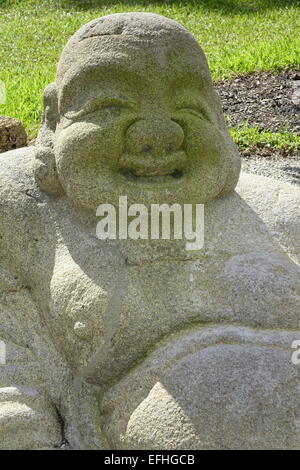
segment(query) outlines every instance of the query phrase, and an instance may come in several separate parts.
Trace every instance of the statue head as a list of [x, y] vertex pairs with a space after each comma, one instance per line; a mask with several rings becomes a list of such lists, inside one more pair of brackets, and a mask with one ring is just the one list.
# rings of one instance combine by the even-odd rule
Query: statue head
[[36, 144], [36, 162], [35, 177], [41, 188], [49, 193], [57, 195], [64, 193], [78, 208], [95, 212], [100, 203], [117, 203], [120, 194], [126, 194], [129, 201], [145, 202], [154, 197], [156, 202], [170, 203], [195, 200], [199, 203], [204, 203], [233, 190], [237, 182], [240, 169], [239, 155], [229, 136], [217, 95], [214, 91], [210, 74], [205, 56], [195, 39], [187, 30], [175, 21], [151, 13], [121, 13], [96, 19], [84, 26], [72, 36], [63, 51], [57, 69], [56, 81], [47, 87], [44, 94], [44, 119]]

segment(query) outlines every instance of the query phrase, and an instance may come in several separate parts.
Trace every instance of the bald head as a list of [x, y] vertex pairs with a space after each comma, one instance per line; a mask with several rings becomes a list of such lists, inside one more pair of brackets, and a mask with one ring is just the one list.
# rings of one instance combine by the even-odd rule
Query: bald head
[[69, 44], [74, 44], [91, 37], [100, 36], [134, 36], [135, 39], [143, 39], [149, 41], [159, 39], [168, 35], [174, 35], [183, 34], [193, 39], [193, 36], [181, 25], [173, 20], [157, 14], [140, 12], [130, 13], [119, 13], [101, 17], [93, 20], [82, 27], [70, 39]]
[[157, 14], [135, 12], [137, 13], [122, 13], [114, 14], [98, 18], [93, 20], [82, 27], [71, 37], [63, 51], [58, 65], [57, 74], [57, 81], [61, 81], [65, 73], [76, 65], [77, 62], [83, 62], [85, 57], [92, 58], [106, 53], [109, 49], [114, 48], [115, 50], [119, 48], [142, 49], [157, 48], [157, 51], [163, 47], [173, 48], [175, 44], [186, 43], [199, 54], [203, 63], [203, 67], [209, 75], [209, 72], [205, 56], [192, 34], [181, 25], [175, 21]]

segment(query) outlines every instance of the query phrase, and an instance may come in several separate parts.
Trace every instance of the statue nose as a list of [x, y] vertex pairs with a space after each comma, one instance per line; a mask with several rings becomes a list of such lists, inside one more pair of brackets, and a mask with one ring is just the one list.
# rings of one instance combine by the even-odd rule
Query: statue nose
[[155, 156], [157, 156], [174, 151], [180, 148], [184, 139], [184, 132], [180, 125], [171, 120], [164, 121], [160, 120], [148, 121], [150, 120], [139, 120], [132, 124], [127, 130], [126, 141], [128, 151], [135, 153], [150, 153]]

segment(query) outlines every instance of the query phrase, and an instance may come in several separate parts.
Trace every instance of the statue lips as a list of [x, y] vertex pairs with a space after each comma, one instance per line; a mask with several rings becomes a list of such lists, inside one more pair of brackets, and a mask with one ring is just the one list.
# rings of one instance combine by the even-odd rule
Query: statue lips
[[133, 177], [143, 177], [168, 176], [172, 175], [175, 179], [182, 175], [183, 170], [186, 166], [187, 157], [184, 151], [175, 151], [158, 156], [153, 155], [151, 152], [146, 152], [139, 154], [135, 154], [126, 153], [121, 156], [119, 162], [120, 172], [126, 175], [130, 174]]

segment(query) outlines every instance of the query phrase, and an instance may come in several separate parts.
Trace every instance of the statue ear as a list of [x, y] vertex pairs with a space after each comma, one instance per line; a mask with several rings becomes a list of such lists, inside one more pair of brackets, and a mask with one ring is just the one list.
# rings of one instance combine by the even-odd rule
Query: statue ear
[[238, 182], [241, 168], [241, 158], [237, 146], [233, 142], [229, 133], [228, 127], [225, 120], [220, 99], [218, 95], [214, 89], [212, 92], [215, 100], [214, 104], [216, 111], [216, 118], [218, 126], [226, 142], [226, 147], [225, 151], [227, 162], [227, 169], [228, 167], [225, 183], [219, 195], [220, 196], [226, 195], [234, 190]]
[[54, 143], [56, 127], [59, 120], [58, 103], [56, 83], [52, 83], [46, 87], [43, 97], [43, 109], [44, 107], [42, 124], [35, 145], [35, 166], [34, 171], [35, 179], [41, 189], [53, 195], [60, 195], [63, 193], [63, 189], [60, 183], [57, 172], [56, 167], [54, 149]]
[[241, 159], [237, 148], [235, 144], [231, 141], [231, 137], [228, 135], [230, 145], [228, 146], [229, 150], [227, 157], [228, 159], [228, 171], [225, 183], [223, 188], [219, 195], [222, 196], [226, 195], [234, 190], [238, 182], [240, 174], [241, 166]]

